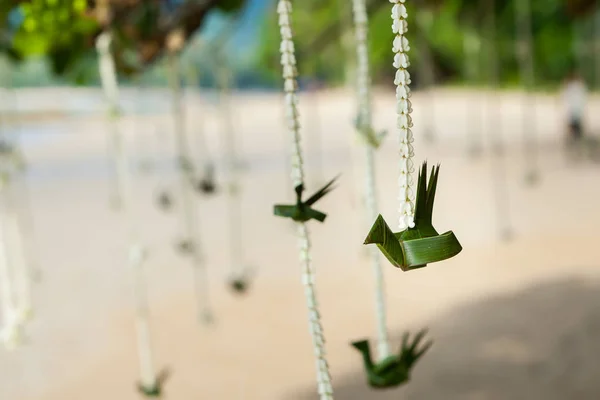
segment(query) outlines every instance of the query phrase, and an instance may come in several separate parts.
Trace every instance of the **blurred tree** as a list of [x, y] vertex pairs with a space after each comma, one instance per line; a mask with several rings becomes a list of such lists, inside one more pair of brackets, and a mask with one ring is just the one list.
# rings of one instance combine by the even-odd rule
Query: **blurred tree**
[[[497, 22], [494, 42], [486, 44], [480, 24], [484, 17], [486, 0], [414, 0], [407, 4], [409, 15], [428, 14], [433, 17], [433, 24], [421, 24], [415, 19], [408, 19], [413, 28], [409, 30], [409, 40], [415, 43], [417, 33], [423, 35], [432, 53], [425, 58], [431, 57], [434, 74], [438, 79], [456, 81], [463, 79], [465, 64], [463, 53], [465, 35], [488, 46], [496, 46], [499, 62], [499, 80], [503, 85], [517, 84], [519, 74], [517, 58], [515, 53], [516, 29], [514, 17], [514, 9], [518, 0], [497, 0], [494, 6]], [[572, 47], [572, 27], [581, 19], [592, 15], [599, 0], [531, 0], [531, 13], [534, 56], [538, 61], [535, 67], [536, 83], [543, 86], [560, 81], [574, 61]], [[295, 3], [294, 26], [300, 71], [306, 71], [309, 66], [304, 64], [309, 60], [317, 63], [318, 75], [335, 83], [340, 82], [343, 75], [344, 58], [336, 47], [343, 29], [336, 0], [306, 1]], [[370, 0], [368, 6], [370, 17], [370, 55], [374, 82], [388, 83], [393, 72], [390, 61], [392, 34], [390, 27], [390, 5], [388, 1]], [[257, 63], [271, 80], [278, 79], [278, 49], [274, 41], [277, 37], [276, 12], [270, 11], [262, 32], [262, 45], [257, 58]], [[423, 77], [419, 75], [427, 61], [414, 50], [410, 52], [414, 75], [413, 81], [418, 85]], [[489, 61], [482, 46], [481, 51], [482, 64], [481, 71], [489, 71]], [[478, 80], [481, 84], [486, 77], [480, 76]]]
[[[90, 74], [95, 57], [94, 46], [95, 40], [102, 30], [102, 19], [106, 17], [97, 12], [100, 2], [95, 0], [2, 0], [0, 7], [0, 51], [16, 60], [31, 57], [47, 57], [55, 74], [69, 77], [80, 83], [86, 81]], [[217, 9], [227, 12], [238, 9], [244, 4], [243, 0], [108, 0], [108, 12], [115, 39], [114, 48], [115, 60], [119, 73], [128, 76], [142, 72], [154, 63], [164, 52], [168, 34], [177, 28], [181, 28], [186, 42], [201, 25], [209, 11]]]

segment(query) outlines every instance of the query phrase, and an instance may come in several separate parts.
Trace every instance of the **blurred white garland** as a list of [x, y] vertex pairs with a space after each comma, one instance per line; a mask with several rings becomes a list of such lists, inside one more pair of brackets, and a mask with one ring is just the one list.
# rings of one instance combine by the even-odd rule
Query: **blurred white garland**
[[396, 93], [397, 103], [397, 127], [399, 135], [400, 147], [399, 151], [400, 155], [399, 197], [400, 203], [399, 210], [400, 214], [399, 225], [400, 231], [414, 226], [414, 183], [412, 175], [414, 171], [413, 162], [414, 152], [412, 144], [413, 138], [411, 129], [413, 125], [411, 116], [412, 108], [410, 100], [410, 75], [407, 69], [410, 65], [407, 53], [410, 49], [409, 42], [405, 35], [408, 29], [407, 20], [408, 14], [404, 4], [406, 0], [388, 0], [393, 4], [391, 17], [393, 21], [392, 30], [395, 35], [393, 42], [394, 61], [393, 65], [396, 69], [394, 84], [397, 85]]
[[[280, 51], [284, 82], [286, 117], [292, 144], [292, 171], [291, 176], [294, 187], [304, 183], [303, 159], [300, 142], [300, 132], [297, 91], [297, 73], [294, 43], [290, 20], [292, 5], [289, 0], [279, 0], [277, 8], [281, 37]], [[315, 292], [314, 282], [315, 278], [310, 256], [310, 242], [308, 230], [306, 224], [302, 222], [297, 222], [297, 232], [299, 240], [300, 259], [302, 270], [302, 281], [304, 286], [309, 316], [309, 328], [312, 338], [317, 367], [317, 381], [320, 400], [333, 400], [333, 391], [328, 363], [325, 356], [324, 337]]]
[[127, 162], [127, 158], [121, 133], [118, 125], [120, 116], [119, 107], [119, 96], [117, 79], [113, 56], [110, 49], [112, 38], [110, 31], [105, 31], [98, 36], [96, 43], [98, 53], [101, 82], [108, 106], [108, 118], [111, 131], [117, 145], [115, 149], [117, 180], [122, 200], [123, 210], [128, 219], [129, 231], [129, 264], [133, 277], [133, 293], [135, 300], [135, 323], [138, 340], [138, 354], [140, 361], [140, 383], [145, 387], [153, 387], [156, 383], [156, 377], [152, 357], [151, 339], [147, 308], [147, 303], [143, 273], [144, 249], [138, 237], [137, 224], [134, 214], [130, 176], [131, 171]]
[[[368, 18], [365, 0], [353, 0], [353, 11], [355, 30], [357, 65], [356, 77], [357, 81], [358, 119], [360, 123], [359, 129], [367, 129], [372, 131], [372, 100], [370, 90], [371, 82], [369, 68], [368, 41]], [[384, 279], [379, 251], [376, 247], [370, 247], [369, 249], [375, 281], [375, 291], [378, 345], [378, 356], [381, 361], [390, 355], [390, 351], [386, 320], [385, 294]], [[372, 143], [367, 140], [362, 140], [365, 151], [366, 176], [365, 189], [366, 194], [365, 198], [367, 214], [369, 225], [377, 218], [378, 210], [375, 182], [375, 165], [374, 155], [376, 143]]]

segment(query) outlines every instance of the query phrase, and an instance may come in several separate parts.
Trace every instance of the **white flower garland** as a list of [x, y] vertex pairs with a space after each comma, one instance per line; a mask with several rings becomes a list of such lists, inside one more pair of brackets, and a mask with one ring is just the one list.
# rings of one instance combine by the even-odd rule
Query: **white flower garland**
[[3, 322], [0, 331], [0, 338], [7, 350], [14, 350], [22, 343], [23, 337], [21, 324], [19, 322], [18, 307], [15, 301], [15, 295], [13, 287], [13, 279], [7, 255], [7, 244], [5, 240], [5, 236], [4, 227], [0, 225], [0, 292], [2, 296], [2, 308]]
[[[368, 18], [365, 0], [353, 0], [353, 10], [355, 29], [357, 60], [357, 89], [359, 120], [363, 124], [363, 128], [371, 128], [371, 106], [369, 60], [367, 40], [368, 32]], [[376, 247], [369, 248], [375, 281], [376, 311], [378, 339], [378, 356], [381, 361], [390, 355], [389, 341], [387, 333], [384, 280], [379, 252]], [[378, 210], [375, 186], [374, 149], [372, 144], [365, 140], [364, 144], [366, 160], [366, 205], [369, 223], [376, 219]]]
[[[279, 0], [277, 11], [279, 15], [279, 22], [281, 37], [282, 38], [280, 48], [284, 82], [286, 117], [289, 131], [292, 135], [292, 172], [291, 176], [294, 186], [304, 183], [303, 159], [300, 145], [299, 124], [297, 105], [297, 74], [295, 52], [292, 32], [290, 24], [290, 17], [292, 6], [290, 0]], [[318, 305], [315, 294], [314, 281], [314, 270], [311, 264], [310, 253], [310, 243], [308, 231], [305, 223], [298, 222], [297, 226], [299, 242], [300, 259], [302, 267], [302, 281], [305, 288], [305, 293], [309, 315], [309, 328], [313, 342], [313, 347], [317, 361], [317, 376], [318, 392], [321, 400], [333, 400], [333, 391], [329, 369], [325, 354], [323, 331], [318, 310]]]
[[410, 100], [410, 75], [407, 69], [411, 65], [407, 53], [410, 49], [409, 43], [405, 35], [407, 31], [407, 11], [404, 4], [406, 0], [388, 0], [393, 4], [391, 17], [393, 21], [392, 30], [395, 35], [393, 42], [394, 61], [393, 66], [397, 69], [394, 82], [397, 86], [396, 92], [397, 106], [397, 125], [400, 143], [400, 171], [399, 182], [400, 190], [399, 194], [400, 208], [399, 228], [403, 230], [409, 227], [414, 227], [414, 184], [412, 174], [414, 170], [413, 163], [414, 152], [412, 144], [413, 138], [411, 129], [413, 125], [411, 116], [412, 108]]
[[109, 108], [109, 121], [112, 134], [118, 141], [119, 145], [115, 148], [116, 152], [117, 179], [123, 202], [124, 211], [129, 218], [130, 241], [129, 256], [129, 264], [132, 270], [133, 278], [133, 292], [136, 304], [135, 311], [135, 319], [138, 349], [138, 354], [140, 362], [140, 383], [146, 387], [152, 387], [156, 381], [153, 364], [150, 332], [148, 320], [147, 303], [143, 274], [144, 248], [139, 242], [136, 231], [137, 227], [136, 221], [133, 216], [131, 182], [129, 177], [130, 172], [118, 125], [118, 117], [119, 91], [114, 62], [110, 48], [113, 36], [106, 30], [98, 38], [96, 43], [99, 56], [100, 73], [102, 86]]

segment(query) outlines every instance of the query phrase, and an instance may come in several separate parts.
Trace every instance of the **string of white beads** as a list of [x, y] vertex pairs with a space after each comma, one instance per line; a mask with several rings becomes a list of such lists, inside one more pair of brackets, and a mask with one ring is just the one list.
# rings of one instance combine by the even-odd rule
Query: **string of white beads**
[[[290, 17], [292, 6], [290, 0], [279, 0], [277, 8], [281, 38], [280, 51], [284, 82], [285, 106], [287, 125], [292, 137], [292, 172], [291, 177], [295, 187], [304, 183], [303, 160], [300, 143], [297, 89], [297, 71], [292, 29], [290, 23]], [[299, 242], [299, 252], [302, 270], [302, 280], [305, 290], [309, 322], [309, 329], [313, 343], [313, 348], [316, 358], [318, 392], [321, 400], [333, 400], [333, 391], [330, 374], [325, 352], [325, 342], [315, 292], [314, 284], [315, 276], [310, 257], [310, 245], [309, 234], [305, 223], [298, 222], [297, 226]]]
[[405, 0], [388, 0], [393, 4], [391, 17], [393, 21], [392, 30], [395, 35], [393, 42], [394, 61], [393, 66], [397, 69], [394, 82], [396, 86], [397, 111], [397, 126], [400, 144], [400, 161], [399, 190], [400, 209], [399, 228], [403, 230], [409, 227], [414, 227], [414, 184], [412, 174], [414, 170], [413, 162], [414, 152], [412, 144], [413, 138], [411, 129], [413, 125], [411, 116], [412, 108], [410, 100], [410, 86], [411, 81], [408, 69], [410, 62], [407, 53], [410, 49], [408, 40], [405, 36], [407, 29], [407, 11], [405, 5]]

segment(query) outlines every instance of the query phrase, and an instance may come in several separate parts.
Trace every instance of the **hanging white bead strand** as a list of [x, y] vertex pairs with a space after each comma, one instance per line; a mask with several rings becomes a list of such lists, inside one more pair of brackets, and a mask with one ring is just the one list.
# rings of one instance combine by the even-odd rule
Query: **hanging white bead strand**
[[[288, 129], [291, 135], [292, 149], [292, 172], [291, 177], [295, 187], [304, 183], [303, 159], [300, 145], [299, 120], [297, 105], [297, 72], [294, 45], [292, 39], [292, 32], [290, 24], [290, 17], [292, 6], [290, 0], [279, 0], [277, 8], [281, 37], [281, 43], [280, 48], [284, 82], [285, 102], [285, 107]], [[333, 391], [329, 369], [325, 354], [323, 330], [320, 320], [314, 285], [314, 271], [311, 264], [310, 253], [310, 241], [306, 224], [298, 221], [297, 226], [300, 258], [302, 270], [302, 280], [305, 290], [309, 319], [309, 328], [313, 343], [313, 348], [316, 358], [318, 391], [320, 400], [333, 400]]]
[[[13, 285], [13, 277], [12, 273], [7, 255], [7, 244], [5, 240], [4, 223], [0, 220], [0, 289], [2, 305], [2, 325], [0, 328], [0, 338], [7, 350], [14, 350], [19, 346], [22, 340], [22, 329], [18, 320], [18, 313]], [[3, 221], [5, 216], [1, 216]]]
[[[370, 78], [368, 48], [368, 18], [365, 0], [353, 0], [353, 10], [355, 30], [357, 61], [357, 94], [359, 118], [364, 127], [371, 128], [372, 121], [371, 110]], [[389, 343], [386, 322], [384, 279], [379, 251], [376, 247], [370, 247], [370, 253], [372, 266], [375, 279], [375, 293], [379, 360], [383, 360], [390, 355]], [[365, 150], [366, 168], [365, 172], [366, 178], [365, 186], [366, 194], [365, 198], [367, 215], [369, 223], [376, 219], [378, 211], [375, 183], [374, 147], [367, 141], [363, 141], [363, 146]]]
[[408, 40], [405, 36], [407, 29], [407, 11], [404, 4], [406, 0], [388, 0], [393, 3], [392, 12], [392, 30], [395, 35], [393, 42], [394, 61], [393, 65], [396, 69], [395, 80], [397, 105], [397, 127], [399, 135], [400, 149], [400, 165], [399, 188], [400, 211], [399, 225], [400, 231], [414, 226], [414, 186], [412, 174], [414, 170], [413, 163], [414, 152], [412, 144], [413, 138], [411, 129], [413, 125], [411, 116], [412, 108], [410, 100], [410, 75], [407, 69], [411, 65], [407, 53], [410, 49]]
[[[138, 352], [140, 363], [140, 383], [145, 387], [152, 388], [156, 382], [153, 362], [150, 332], [146, 302], [147, 302], [145, 291], [140, 289], [146, 287], [143, 275], [143, 248], [139, 240], [137, 232], [137, 222], [134, 216], [135, 209], [133, 205], [133, 193], [131, 189], [130, 169], [127, 160], [127, 155], [123, 140], [119, 140], [120, 145], [116, 149], [116, 164], [117, 180], [119, 184], [119, 191], [122, 196], [124, 214], [127, 218], [129, 233], [129, 264], [133, 277], [133, 293], [135, 300], [135, 322], [137, 338]], [[119, 97], [118, 84], [114, 62], [110, 47], [113, 38], [109, 32], [105, 31], [97, 39], [97, 48], [100, 59], [100, 70], [101, 82], [109, 109], [109, 124], [114, 136], [118, 138], [123, 138], [119, 128], [119, 114], [115, 112], [119, 103]]]

